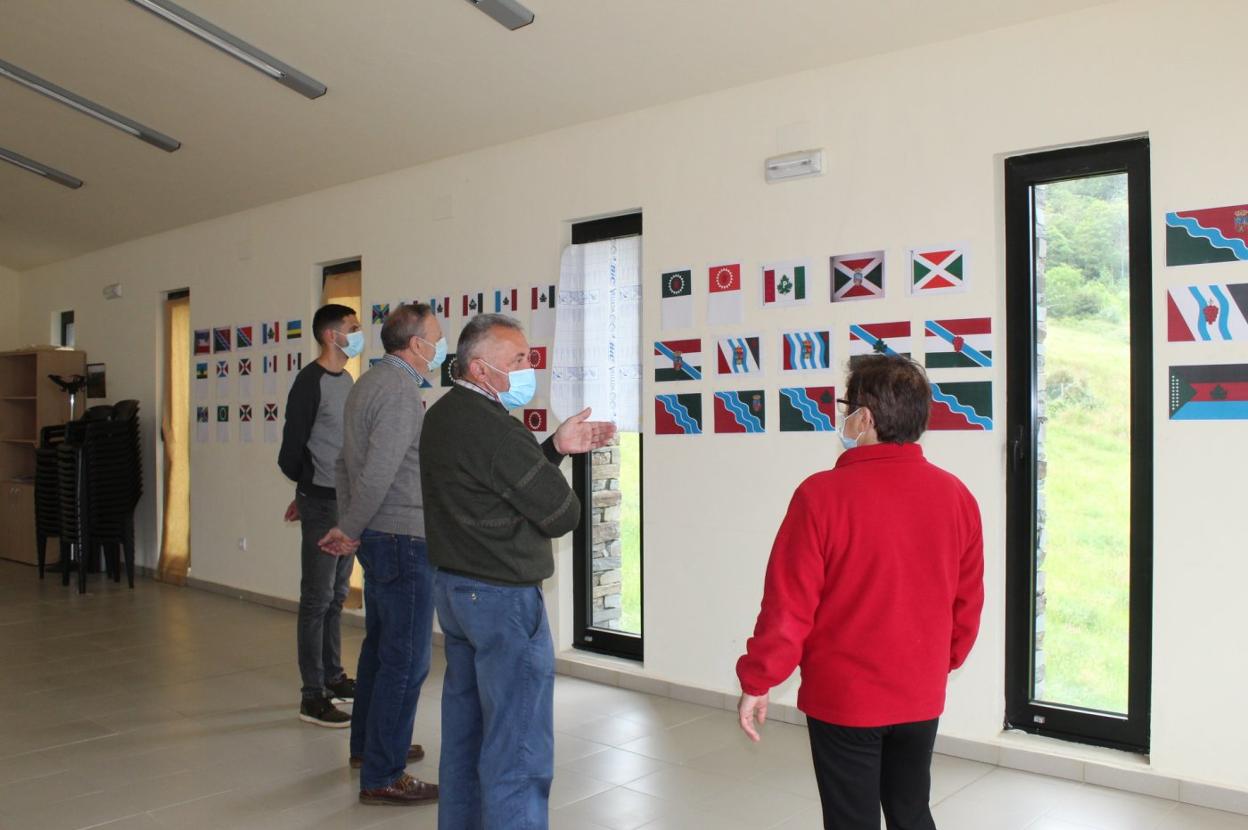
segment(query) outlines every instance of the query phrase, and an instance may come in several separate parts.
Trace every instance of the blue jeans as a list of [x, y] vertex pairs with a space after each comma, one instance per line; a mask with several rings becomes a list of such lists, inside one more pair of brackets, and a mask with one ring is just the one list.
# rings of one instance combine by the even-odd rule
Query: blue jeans
[[553, 713], [554, 651], [542, 593], [539, 587], [503, 587], [440, 571], [436, 579], [435, 602], [445, 639], [446, 665], [442, 702], [442, 748], [439, 777], [439, 830], [545, 830], [548, 826], [548, 801], [553, 772]]
[[432, 596], [434, 571], [428, 560], [425, 539], [365, 530], [356, 556], [364, 569], [365, 637], [359, 656], [356, 693], [352, 712], [350, 754], [364, 758], [360, 782], [362, 790], [386, 787], [396, 781], [405, 768], [421, 686], [430, 667], [433, 608]]

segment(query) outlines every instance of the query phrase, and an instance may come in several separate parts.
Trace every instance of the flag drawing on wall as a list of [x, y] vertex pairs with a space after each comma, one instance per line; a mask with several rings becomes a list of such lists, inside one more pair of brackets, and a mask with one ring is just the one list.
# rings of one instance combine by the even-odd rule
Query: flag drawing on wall
[[208, 362], [196, 362], [196, 380], [208, 380]]
[[926, 320], [924, 327], [924, 366], [933, 369], [962, 368], [990, 368], [993, 364], [993, 337], [990, 317], [939, 320]]
[[531, 337], [540, 341], [553, 342], [555, 334], [555, 327], [557, 294], [556, 287], [552, 284], [531, 286], [529, 307], [531, 315], [529, 325], [529, 332]]
[[431, 309], [435, 315], [444, 319], [448, 319], [450, 315], [450, 297], [434, 297], [429, 300], [429, 304]]
[[531, 345], [529, 352], [529, 362], [532, 369], [540, 371], [548, 369], [548, 364], [547, 360], [548, 354], [548, 348], [545, 346], [535, 346]]
[[1166, 265], [1179, 266], [1220, 262], [1248, 260], [1248, 204], [1213, 208], [1166, 213]]
[[505, 288], [503, 289], [497, 289], [493, 292], [494, 296], [494, 312], [512, 314], [518, 310], [518, 290], [515, 288]]
[[723, 391], [714, 393], [714, 431], [718, 434], [761, 434], [765, 432], [766, 411], [764, 390], [747, 390], [745, 391]]
[[779, 431], [784, 432], [833, 432], [836, 428], [836, 396], [834, 387], [826, 386], [814, 387], [785, 387], [780, 389], [779, 404]]
[[261, 332], [262, 345], [267, 346], [280, 342], [280, 334], [281, 330], [279, 321], [267, 321], [260, 324]]
[[763, 307], [767, 308], [805, 304], [808, 300], [808, 279], [810, 272], [809, 261], [795, 261], [764, 264], [761, 269], [762, 275]]
[[782, 339], [783, 354], [782, 371], [825, 370], [831, 367], [831, 345], [830, 330], [802, 330], [783, 333]]
[[923, 294], [957, 292], [965, 290], [967, 277], [966, 266], [966, 252], [963, 247], [951, 246], [940, 248], [923, 248], [911, 250], [911, 273], [910, 288], [911, 294]]
[[215, 353], [231, 351], [231, 340], [232, 334], [230, 326], [218, 327], [213, 329], [213, 352]]
[[240, 441], [244, 443], [251, 443], [253, 439], [252, 426], [252, 404], [240, 404], [238, 416], [239, 422]]
[[688, 394], [673, 394], [659, 395], [655, 397], [655, 435], [696, 435], [702, 433], [702, 396], [698, 392]]
[[250, 358], [240, 358], [238, 362], [239, 390], [239, 396], [245, 398], [251, 397], [252, 392], [251, 382], [252, 368], [252, 363]]
[[692, 269], [684, 269], [661, 273], [661, 300], [660, 305], [662, 331], [692, 327], [693, 322]]
[[548, 421], [547, 410], [544, 408], [528, 408], [523, 410], [523, 421], [525, 426], [533, 433], [546, 433], [548, 429], [547, 425]]
[[292, 375], [292, 383], [293, 381], [293, 376], [301, 370], [303, 366], [303, 356], [302, 352], [287, 352], [287, 372]]
[[389, 314], [391, 309], [389, 303], [374, 303], [371, 308], [371, 324], [374, 326], [381, 326]]
[[655, 382], [702, 380], [701, 339], [687, 339], [682, 340], [656, 341], [654, 346], [655, 364]]
[[216, 417], [217, 427], [217, 438], [218, 442], [224, 443], [229, 441], [229, 421], [230, 407], [227, 405], [218, 405]]
[[194, 355], [209, 354], [212, 352], [212, 333], [210, 329], [194, 330], [193, 345], [193, 351]]
[[239, 350], [252, 348], [253, 342], [253, 326], [249, 324], [245, 325], [239, 325], [235, 327], [235, 348]]
[[229, 362], [225, 360], [218, 360], [216, 368], [216, 397], [221, 398], [229, 397], [230, 392], [230, 369]]
[[278, 355], [276, 354], [263, 355], [262, 361], [263, 389], [266, 394], [275, 394], [277, 390], [277, 374], [279, 370]]
[[289, 320], [286, 325], [286, 340], [300, 339], [302, 335], [302, 322], [299, 318], [294, 320]]
[[481, 313], [484, 311], [484, 294], [481, 292], [467, 293], [461, 295], [461, 316], [465, 318], [469, 318]]
[[440, 383], [441, 387], [451, 387], [455, 385], [453, 373], [455, 365], [456, 357], [455, 353], [449, 353], [440, 368]]
[[899, 322], [862, 324], [857, 324], [849, 326], [850, 336], [850, 364], [851, 370], [859, 358], [874, 354], [883, 354], [893, 356], [911, 357], [911, 325], [909, 321]]
[[278, 426], [279, 408], [277, 403], [265, 403], [263, 412], [264, 418], [264, 443], [277, 443], [279, 431]]
[[209, 433], [209, 410], [208, 406], [196, 406], [196, 423], [195, 440], [199, 443], [204, 443], [208, 441]]
[[217, 379], [229, 378], [229, 362], [226, 360], [218, 360], [216, 367], [216, 375]]
[[718, 338], [717, 373], [721, 375], [736, 374], [762, 374], [760, 337], [756, 336]]
[[1235, 364], [1170, 366], [1169, 379], [1169, 416], [1171, 420], [1248, 420], [1248, 363]]
[[711, 266], [708, 271], [707, 325], [740, 324], [744, 319], [744, 308], [741, 275], [741, 267], [739, 263]]
[[928, 429], [947, 431], [989, 431], [993, 429], [992, 410], [992, 381], [975, 381], [971, 382], [931, 383], [932, 397]]
[[1172, 342], [1201, 341], [1224, 341], [1248, 339], [1248, 283], [1216, 284], [1169, 289], [1167, 306], [1168, 340]]
[[880, 299], [884, 299], [884, 250], [830, 257], [831, 280], [832, 302]]

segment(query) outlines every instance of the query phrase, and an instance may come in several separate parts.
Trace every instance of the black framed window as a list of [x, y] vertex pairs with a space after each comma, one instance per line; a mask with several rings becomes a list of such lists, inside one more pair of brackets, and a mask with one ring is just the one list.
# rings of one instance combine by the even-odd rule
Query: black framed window
[[[620, 433], [614, 445], [573, 458], [573, 484], [583, 507], [583, 520], [574, 535], [573, 587], [574, 625], [573, 644], [576, 648], [639, 661], [644, 657], [642, 507], [643, 436], [639, 433]], [[642, 234], [642, 214], [636, 213], [573, 224], [572, 243], [577, 245]]]
[[1007, 478], [1007, 726], [1058, 738], [1142, 752], [1149, 749], [1151, 695], [1153, 434], [1152, 413], [1152, 272], [1150, 230], [1149, 142], [1137, 139], [1013, 157], [1005, 162], [1007, 331], [1007, 425], [1010, 448]]

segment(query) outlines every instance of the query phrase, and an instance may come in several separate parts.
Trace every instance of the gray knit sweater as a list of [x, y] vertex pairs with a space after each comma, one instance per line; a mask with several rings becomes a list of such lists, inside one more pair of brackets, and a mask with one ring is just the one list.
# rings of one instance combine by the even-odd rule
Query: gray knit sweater
[[344, 439], [336, 470], [336, 487], [340, 528], [349, 538], [358, 539], [365, 529], [424, 538], [425, 528], [420, 473], [419, 445], [424, 415], [421, 390], [417, 379], [404, 367], [383, 359], [368, 370], [353, 387], [347, 400], [344, 416]]

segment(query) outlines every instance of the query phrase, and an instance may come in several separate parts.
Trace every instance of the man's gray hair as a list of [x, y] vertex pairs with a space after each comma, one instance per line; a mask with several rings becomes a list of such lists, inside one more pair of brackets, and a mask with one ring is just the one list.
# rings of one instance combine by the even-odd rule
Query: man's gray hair
[[413, 336], [423, 337], [432, 312], [431, 306], [423, 303], [413, 303], [396, 306], [386, 317], [381, 330], [381, 340], [386, 353], [394, 353], [402, 351], [407, 348]]
[[470, 361], [480, 356], [481, 352], [489, 341], [492, 330], [496, 328], [504, 328], [523, 332], [523, 328], [520, 322], [514, 318], [501, 314], [480, 314], [469, 320], [465, 325], [460, 334], [455, 354], [455, 362], [451, 372], [455, 378], [465, 378], [465, 368]]

